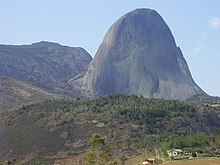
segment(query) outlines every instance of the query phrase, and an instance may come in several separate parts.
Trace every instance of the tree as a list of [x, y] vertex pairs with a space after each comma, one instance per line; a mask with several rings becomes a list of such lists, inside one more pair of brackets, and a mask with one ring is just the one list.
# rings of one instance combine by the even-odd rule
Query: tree
[[89, 146], [104, 145], [105, 143], [105, 138], [100, 135], [96, 133], [93, 133], [91, 138], [90, 138], [88, 142]]
[[88, 165], [94, 164], [95, 165], [111, 165], [115, 164], [115, 165], [119, 164], [123, 164], [119, 159], [115, 159], [111, 153], [109, 148], [106, 144], [105, 142], [105, 138], [100, 135], [96, 133], [93, 133], [91, 138], [88, 141], [89, 148], [87, 150], [84, 157], [85, 164]]

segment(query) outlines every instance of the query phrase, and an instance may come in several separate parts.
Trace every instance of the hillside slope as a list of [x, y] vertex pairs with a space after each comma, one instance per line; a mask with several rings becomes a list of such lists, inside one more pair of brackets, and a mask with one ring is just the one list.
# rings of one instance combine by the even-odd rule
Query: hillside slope
[[39, 88], [23, 82], [12, 78], [0, 76], [0, 112], [8, 111], [18, 106], [40, 102], [43, 100], [48, 99], [57, 99], [58, 97], [53, 94], [47, 92]]
[[31, 153], [35, 155], [35, 161], [40, 160], [47, 160], [52, 162], [59, 158], [60, 154], [67, 158], [70, 155], [76, 155], [84, 151], [87, 146], [86, 142], [93, 132], [97, 132], [105, 136], [106, 140], [110, 145], [116, 155], [120, 155], [124, 157], [128, 157], [139, 152], [140, 148], [145, 146], [152, 147], [158, 146], [166, 148], [203, 147], [209, 147], [215, 143], [213, 139], [218, 142], [216, 138], [220, 136], [215, 134], [220, 127], [220, 107], [214, 107], [198, 106], [192, 103], [160, 99], [148, 99], [134, 95], [130, 96], [120, 95], [111, 95], [92, 99], [68, 99], [53, 101], [48, 101], [38, 104], [24, 106], [15, 111], [0, 115], [0, 158], [8, 160], [21, 160], [26, 156]]
[[19, 46], [11, 45], [0, 45], [0, 76], [6, 76], [10, 77], [30, 83], [31, 83], [39, 87], [43, 87], [45, 88], [50, 87], [51, 83], [56, 83], [63, 80], [67, 79], [81, 72], [85, 67], [92, 59], [90, 55], [83, 48], [77, 47], [72, 47], [62, 46], [56, 43], [41, 41], [43, 42], [36, 43], [29, 45], [23, 45]]

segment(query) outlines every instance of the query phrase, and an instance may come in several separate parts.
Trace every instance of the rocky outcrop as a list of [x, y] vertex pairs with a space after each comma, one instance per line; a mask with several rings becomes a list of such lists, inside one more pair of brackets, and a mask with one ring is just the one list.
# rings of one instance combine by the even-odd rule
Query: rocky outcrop
[[172, 99], [184, 99], [197, 94], [202, 94], [204, 93], [193, 80], [186, 62], [179, 47], [177, 47], [173, 36], [169, 28], [163, 19], [156, 11], [149, 9], [137, 9], [126, 14], [114, 23], [107, 32], [96, 54], [94, 59], [83, 73], [79, 74], [69, 81], [70, 83], [74, 84], [76, 88], [80, 89], [85, 96], [91, 97], [115, 93], [134, 94], [141, 95], [145, 97], [150, 97]]
[[47, 42], [43, 42], [35, 43], [31, 45], [14, 46], [10, 45], [0, 45], [0, 76], [8, 76], [16, 79], [25, 81], [34, 84], [38, 86], [44, 85], [50, 83], [55, 83], [62, 80], [70, 78], [77, 74], [81, 72], [85, 67], [92, 59], [90, 55], [82, 48], [78, 47], [73, 48], [73, 47], [62, 46], [56, 43]]

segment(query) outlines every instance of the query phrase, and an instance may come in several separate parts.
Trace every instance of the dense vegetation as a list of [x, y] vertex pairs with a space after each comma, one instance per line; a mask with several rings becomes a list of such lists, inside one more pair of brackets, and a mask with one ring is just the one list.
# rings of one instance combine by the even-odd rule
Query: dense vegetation
[[144, 132], [149, 134], [156, 133], [165, 129], [161, 128], [169, 121], [173, 118], [178, 117], [195, 117], [196, 111], [196, 105], [190, 103], [177, 101], [173, 100], [155, 99], [147, 99], [134, 95], [130, 96], [122, 95], [108, 95], [110, 96], [101, 97], [94, 99], [65, 99], [57, 101], [46, 101], [41, 104], [37, 104], [28, 106], [24, 106], [16, 111], [11, 113], [20, 114], [25, 113], [29, 111], [39, 111], [39, 109], [41, 113], [48, 113], [56, 112], [61, 113], [66, 115], [62, 122], [70, 122], [76, 120], [84, 120], [91, 121], [95, 120], [101, 123], [107, 124], [122, 123], [131, 123], [140, 125], [145, 128]]
[[196, 95], [188, 99], [188, 101], [191, 101], [201, 105], [202, 105], [206, 104], [204, 105], [215, 104], [220, 104], [220, 97], [210, 96], [209, 95], [199, 94], [200, 95]]
[[[172, 148], [210, 150], [219, 151], [220, 145], [220, 114], [220, 108], [216, 107], [200, 105], [191, 102], [150, 98], [148, 99], [134, 95], [126, 96], [128, 95], [112, 94], [113, 95], [104, 96], [92, 99], [71, 99], [65, 98], [61, 100], [52, 101], [48, 100], [42, 103], [24, 106], [14, 111], [1, 114], [0, 121], [0, 126], [11, 129], [0, 134], [1, 143], [0, 143], [2, 150], [0, 154], [4, 159], [9, 155], [10, 159], [21, 160], [27, 153], [36, 153], [37, 156], [43, 158], [38, 160], [44, 161], [45, 157], [56, 155], [58, 152], [62, 151], [69, 155], [74, 155], [83, 152], [87, 148], [86, 141], [91, 137], [92, 133], [97, 132], [103, 135], [108, 143], [114, 154], [126, 157], [139, 153], [138, 148], [147, 148], [150, 150], [153, 148], [160, 148], [165, 151]], [[12, 152], [9, 151], [13, 148]]]

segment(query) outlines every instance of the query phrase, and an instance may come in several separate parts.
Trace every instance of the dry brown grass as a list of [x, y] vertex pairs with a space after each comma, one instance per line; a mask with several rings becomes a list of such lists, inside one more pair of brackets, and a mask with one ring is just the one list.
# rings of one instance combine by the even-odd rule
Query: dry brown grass
[[83, 158], [84, 158], [84, 154], [79, 154], [81, 155], [71, 157], [64, 159], [60, 159], [55, 161], [54, 164], [55, 165], [78, 165], [82, 164]]
[[[164, 165], [220, 165], [220, 159], [210, 158], [206, 158], [208, 159], [200, 159], [186, 160], [176, 161], [164, 163]], [[129, 159], [124, 162], [125, 164], [126, 165], [141, 165], [141, 160], [143, 160], [143, 157], [139, 156], [135, 156], [135, 157]]]
[[33, 159], [37, 156], [35, 153], [30, 153], [29, 155], [25, 156], [25, 158], [20, 161], [15, 164], [17, 165], [21, 165], [27, 163]]
[[54, 99], [58, 99], [58, 97], [53, 94], [47, 92], [37, 87], [31, 85], [24, 82], [7, 77], [4, 77], [0, 76], [0, 112], [8, 111], [16, 107], [23, 105], [34, 104], [32, 103], [43, 101], [41, 100], [49, 99], [53, 100]]
[[211, 159], [200, 159], [198, 160], [190, 160], [182, 162], [174, 162], [166, 163], [163, 165], [220, 165], [220, 159], [215, 159], [217, 160]]

